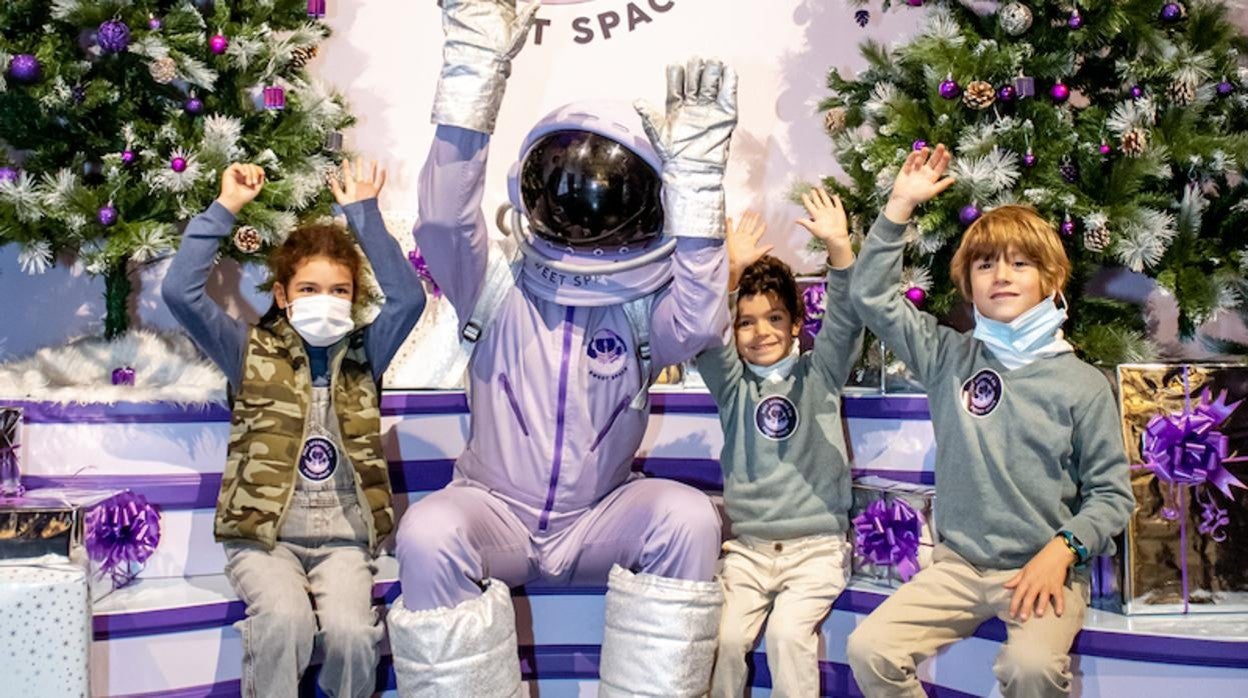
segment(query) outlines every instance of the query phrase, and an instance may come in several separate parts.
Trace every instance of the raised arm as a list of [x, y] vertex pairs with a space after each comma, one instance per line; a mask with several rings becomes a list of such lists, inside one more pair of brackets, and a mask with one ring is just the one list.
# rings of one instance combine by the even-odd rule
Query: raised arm
[[374, 376], [379, 381], [390, 361], [419, 319], [425, 306], [425, 294], [419, 278], [397, 243], [387, 231], [378, 204], [378, 195], [386, 182], [386, 172], [374, 162], [369, 165], [344, 159], [340, 178], [330, 177], [330, 188], [346, 215], [349, 226], [354, 233], [371, 265], [376, 279], [385, 298], [379, 314], [365, 330], [365, 344]]
[[493, 132], [513, 60], [524, 44], [540, 3], [533, 2], [517, 13], [515, 0], [442, 0], [444, 33], [443, 62], [432, 111], [432, 120], [437, 126], [434, 141], [419, 180], [419, 220], [414, 230], [415, 241], [427, 261], [431, 275], [455, 308], [462, 323], [467, 321], [481, 289], [487, 264], [488, 244], [486, 224], [480, 206], [484, 190], [489, 135]]
[[646, 132], [663, 162], [662, 173], [665, 232], [678, 238], [673, 264], [674, 277], [671, 286], [657, 299], [652, 320], [652, 344], [656, 367], [685, 361], [704, 349], [725, 343], [728, 329], [726, 262], [723, 244], [725, 218], [722, 180], [727, 160], [729, 142], [737, 121], [736, 73], [720, 62], [694, 59], [685, 66], [668, 66], [666, 112], [661, 112], [640, 101], [636, 105]]
[[221, 239], [229, 233], [239, 211], [259, 194], [265, 181], [264, 172], [259, 166], [235, 163], [226, 168], [222, 175], [220, 194], [211, 206], [188, 224], [178, 250], [169, 266], [161, 288], [162, 298], [171, 312], [199, 347], [222, 371], [235, 389], [240, 386], [247, 327], [241, 320], [230, 316], [205, 293], [205, 286], [214, 266]]

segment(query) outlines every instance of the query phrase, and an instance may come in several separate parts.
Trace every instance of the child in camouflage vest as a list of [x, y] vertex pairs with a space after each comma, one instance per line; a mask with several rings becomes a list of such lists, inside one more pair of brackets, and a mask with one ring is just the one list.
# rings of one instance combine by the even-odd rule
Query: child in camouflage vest
[[380, 439], [379, 383], [390, 361], [423, 312], [425, 298], [418, 277], [384, 227], [376, 197], [386, 178], [373, 163], [369, 173], [344, 161], [341, 181], [329, 183], [374, 271], [386, 300], [377, 318], [367, 326], [355, 327], [351, 310], [363, 261], [347, 233], [334, 225], [297, 229], [269, 256], [275, 304], [255, 327], [229, 316], [204, 292], [222, 237], [229, 233], [240, 210], [259, 194], [266, 180], [261, 167], [236, 163], [224, 171], [218, 201], [189, 224], [161, 289], [167, 305], [198, 345], [227, 374], [233, 399], [232, 432], [214, 523], [215, 536], [226, 546], [226, 575], [247, 608], [247, 618], [237, 624], [244, 643], [242, 695], [293, 698], [319, 635], [325, 656], [318, 683], [333, 696], [368, 696], [374, 692], [377, 645], [383, 632], [372, 606], [373, 565], [378, 544], [393, 528], [392, 492]]

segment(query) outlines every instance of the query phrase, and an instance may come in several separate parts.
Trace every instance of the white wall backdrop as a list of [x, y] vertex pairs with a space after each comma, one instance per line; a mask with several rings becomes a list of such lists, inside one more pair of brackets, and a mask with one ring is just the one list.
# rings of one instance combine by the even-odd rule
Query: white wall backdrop
[[[863, 65], [856, 46], [867, 37], [891, 42], [908, 36], [924, 14], [901, 5], [885, 15], [873, 10], [870, 25], [861, 29], [853, 20], [853, 8], [841, 0], [546, 0], [539, 14], [540, 37], [535, 33], [515, 64], [493, 144], [485, 206], [488, 214], [506, 200], [505, 176], [529, 127], [546, 112], [570, 100], [606, 98], [663, 102], [664, 65], [693, 56], [718, 57], [732, 64], [740, 74], [740, 124], [733, 141], [727, 185], [730, 216], [751, 208], [761, 211], [769, 224], [768, 241], [800, 271], [816, 265], [802, 253], [807, 235], [792, 223], [801, 211], [786, 199], [794, 183], [839, 173], [816, 106], [828, 93], [824, 83], [830, 66], [852, 73]], [[312, 70], [345, 94], [360, 122], [346, 135], [349, 150], [386, 162], [392, 173], [381, 206], [396, 213], [414, 213], [416, 179], [433, 132], [428, 115], [441, 57], [440, 12], [434, 0], [330, 0], [326, 20], [336, 33], [324, 44]], [[15, 246], [0, 247], [0, 361], [100, 329], [103, 283], [64, 263], [43, 276], [27, 277], [17, 267]], [[269, 302], [253, 289], [263, 275], [257, 270], [223, 265], [214, 280], [214, 295], [247, 317]], [[170, 327], [174, 324], [158, 298], [164, 264], [158, 263], [136, 274], [135, 312], [138, 326]], [[1125, 293], [1143, 298], [1149, 294], [1147, 285], [1118, 282]], [[1159, 321], [1165, 336], [1167, 319], [1162, 311]]]

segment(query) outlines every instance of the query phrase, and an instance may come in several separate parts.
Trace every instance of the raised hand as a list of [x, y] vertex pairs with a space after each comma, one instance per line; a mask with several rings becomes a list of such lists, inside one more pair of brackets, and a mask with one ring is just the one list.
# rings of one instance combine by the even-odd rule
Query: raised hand
[[517, 12], [515, 0], [442, 0], [444, 35], [443, 64], [433, 107], [433, 122], [492, 134], [505, 89], [511, 61], [522, 50], [541, 3], [533, 1]]
[[353, 165], [349, 159], [344, 159], [341, 166], [341, 183], [338, 176], [331, 174], [328, 178], [330, 188], [337, 202], [342, 206], [377, 197], [386, 182], [386, 171], [378, 168], [377, 161], [372, 161], [367, 167], [359, 160]]
[[926, 147], [909, 154], [895, 180], [891, 194], [884, 211], [887, 218], [896, 223], [907, 223], [916, 207], [930, 200], [954, 184], [957, 179], [945, 175], [953, 156], [942, 143], [933, 151]]
[[667, 66], [667, 92], [665, 112], [661, 112], [641, 99], [633, 105], [641, 117], [646, 133], [665, 164], [671, 162], [701, 169], [722, 172], [727, 163], [729, 141], [737, 122], [737, 76], [733, 69], [718, 61], [693, 58], [684, 67], [676, 64]]
[[729, 262], [729, 292], [734, 291], [738, 287], [739, 281], [745, 269], [771, 251], [774, 245], [759, 246], [759, 242], [766, 231], [766, 226], [759, 215], [751, 211], [744, 215], [738, 227], [730, 217], [726, 221], [726, 249]]
[[852, 245], [849, 236], [847, 217], [839, 196], [831, 196], [820, 186], [802, 194], [802, 202], [809, 216], [807, 219], [799, 219], [795, 222], [804, 228], [815, 237], [823, 242], [828, 251], [829, 264], [835, 268], [844, 268], [853, 263]]
[[223, 171], [221, 179], [221, 188], [217, 201], [234, 215], [238, 215], [242, 208], [256, 198], [262, 189], [265, 181], [265, 173], [261, 167], [253, 164], [233, 163]]

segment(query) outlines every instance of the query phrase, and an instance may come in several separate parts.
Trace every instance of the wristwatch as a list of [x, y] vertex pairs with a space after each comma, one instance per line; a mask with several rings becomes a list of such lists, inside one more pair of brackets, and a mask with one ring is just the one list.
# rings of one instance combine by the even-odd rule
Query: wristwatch
[[1078, 566], [1084, 564], [1090, 557], [1089, 552], [1083, 544], [1072, 532], [1065, 530], [1060, 530], [1056, 536], [1062, 539], [1068, 549], [1074, 554], [1076, 559], [1073, 565]]

